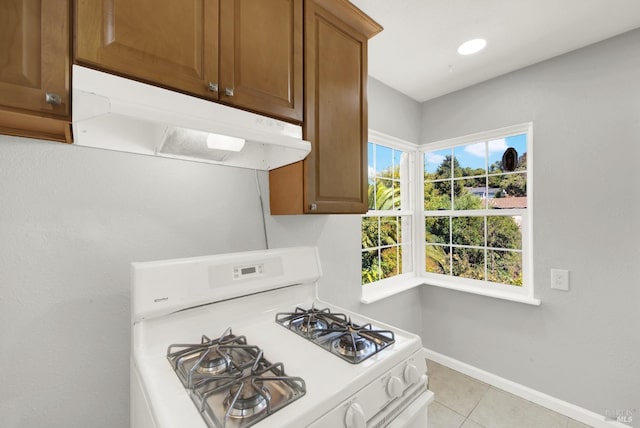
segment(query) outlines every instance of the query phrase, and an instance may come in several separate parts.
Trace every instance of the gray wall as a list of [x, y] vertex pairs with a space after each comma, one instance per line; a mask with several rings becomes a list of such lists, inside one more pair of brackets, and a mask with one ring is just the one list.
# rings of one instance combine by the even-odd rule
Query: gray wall
[[[640, 207], [637, 171], [640, 158], [640, 29], [621, 36], [428, 102], [423, 105], [421, 142], [425, 143], [533, 120], [534, 191], [533, 195], [535, 295], [542, 300], [542, 306], [534, 307], [432, 287], [422, 288], [424, 344], [429, 348], [493, 373], [601, 414], [607, 409], [640, 409], [640, 289], [638, 279], [640, 256]], [[550, 289], [550, 268], [569, 269], [571, 291], [565, 292]]]
[[135, 155], [0, 136], [0, 426], [7, 428], [57, 427], [104, 428], [124, 427], [129, 425], [129, 380], [130, 324], [129, 262], [265, 248], [264, 237], [254, 171]]
[[368, 83], [368, 98], [369, 128], [379, 132], [413, 143], [418, 143], [420, 136], [421, 106], [418, 102], [410, 98], [396, 90], [369, 76]]

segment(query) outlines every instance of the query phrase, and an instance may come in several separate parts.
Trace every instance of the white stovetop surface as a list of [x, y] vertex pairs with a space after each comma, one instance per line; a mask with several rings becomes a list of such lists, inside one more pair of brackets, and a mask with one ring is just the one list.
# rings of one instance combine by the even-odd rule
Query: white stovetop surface
[[[404, 361], [421, 348], [420, 337], [374, 321], [374, 328], [394, 330], [396, 343], [357, 365], [351, 364], [310, 342], [275, 322], [276, 312], [293, 312], [296, 306], [309, 308], [314, 302], [317, 308], [331, 307], [332, 312], [343, 312], [351, 315], [354, 322], [361, 323], [372, 321], [360, 316], [314, 299], [315, 283], [281, 289], [227, 301], [173, 314], [166, 317], [143, 321], [134, 325], [133, 332], [132, 359], [139, 372], [159, 428], [170, 428], [181, 426], [194, 428], [207, 427], [166, 357], [167, 346], [176, 343], [199, 343], [202, 334], [216, 339], [228, 327], [232, 327], [234, 335], [246, 337], [249, 344], [258, 346], [263, 349], [265, 358], [272, 363], [283, 362], [286, 375], [302, 377], [306, 384], [307, 394], [255, 425], [258, 428], [276, 427], [281, 428], [306, 426], [324, 414], [343, 403], [365, 385], [375, 380], [392, 367]], [[381, 390], [386, 385], [380, 381]]]

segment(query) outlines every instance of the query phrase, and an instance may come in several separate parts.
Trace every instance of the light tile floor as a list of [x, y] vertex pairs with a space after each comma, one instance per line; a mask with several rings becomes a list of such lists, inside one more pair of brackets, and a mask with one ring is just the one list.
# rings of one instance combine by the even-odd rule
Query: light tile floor
[[586, 428], [590, 427], [565, 416], [511, 394], [432, 361], [428, 361], [429, 389], [435, 393], [435, 401], [429, 406], [429, 419], [428, 428]]

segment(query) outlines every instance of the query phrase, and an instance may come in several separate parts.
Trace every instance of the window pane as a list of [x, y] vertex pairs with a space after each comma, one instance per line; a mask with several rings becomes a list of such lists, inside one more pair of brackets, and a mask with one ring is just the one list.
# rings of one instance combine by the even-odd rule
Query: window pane
[[452, 149], [445, 149], [437, 151], [424, 153], [424, 161], [425, 179], [428, 180], [442, 179], [451, 178], [451, 161]]
[[424, 182], [424, 210], [450, 210], [452, 206], [451, 201], [451, 181], [439, 181], [435, 182]]
[[450, 217], [427, 217], [425, 220], [425, 241], [428, 243], [435, 243], [450, 244]]
[[463, 210], [486, 209], [486, 203], [487, 192], [486, 181], [486, 177], [467, 179], [458, 180], [454, 180], [454, 199], [454, 209], [459, 210]]
[[494, 187], [498, 189], [495, 194], [495, 197], [488, 201], [489, 208], [499, 209], [522, 208], [527, 208], [527, 182], [526, 173], [521, 174], [506, 174], [489, 177], [489, 181], [490, 187]]
[[426, 262], [425, 266], [426, 272], [449, 275], [451, 273], [450, 264], [450, 246], [426, 245]]
[[496, 140], [488, 142], [489, 156], [489, 173], [503, 171], [502, 163], [502, 157], [507, 148], [511, 147], [515, 149], [518, 154], [518, 162], [515, 170], [526, 170], [526, 134], [518, 134], [520, 135], [510, 136], [503, 139]]
[[398, 210], [402, 209], [401, 198], [401, 186], [400, 181], [393, 180], [393, 209]]
[[400, 244], [398, 229], [398, 221], [397, 217], [380, 217], [380, 246], [392, 245]]
[[454, 177], [462, 177], [482, 175], [486, 174], [486, 142], [481, 142], [454, 148]]
[[376, 203], [376, 190], [375, 181], [369, 181], [368, 188], [368, 209], [375, 209]]
[[380, 279], [379, 256], [379, 250], [374, 250], [370, 251], [362, 251], [362, 285], [367, 284], [376, 281]]
[[380, 176], [391, 177], [393, 169], [392, 152], [391, 148], [379, 145], [376, 145], [376, 176]]
[[399, 179], [401, 178], [401, 171], [400, 166], [402, 162], [403, 157], [406, 157], [406, 154], [402, 151], [393, 149], [393, 154], [394, 176], [394, 178]]
[[485, 280], [484, 271], [484, 250], [476, 249], [453, 247], [452, 268], [452, 272], [454, 276], [481, 280]]
[[484, 217], [452, 217], [452, 243], [455, 245], [461, 245], [484, 246]]
[[494, 248], [515, 249], [522, 249], [522, 235], [520, 227], [522, 220], [522, 216], [489, 216], [487, 219], [487, 245]]
[[361, 233], [362, 243], [362, 247], [363, 249], [376, 247], [379, 246], [378, 239], [378, 229], [379, 231], [378, 217], [363, 217], [361, 223], [362, 235]]
[[375, 145], [369, 141], [368, 146], [368, 180], [370, 184], [373, 183], [373, 180], [375, 176], [375, 168], [374, 161], [375, 151], [374, 147]]
[[382, 278], [386, 278], [391, 277], [397, 275], [400, 271], [399, 248], [401, 248], [397, 246], [381, 249], [381, 262]]
[[488, 250], [487, 271], [488, 280], [494, 282], [511, 285], [522, 286], [522, 255], [520, 252]]
[[380, 210], [389, 210], [393, 209], [393, 183], [391, 179], [381, 178], [377, 178], [376, 181], [375, 204], [375, 209]]

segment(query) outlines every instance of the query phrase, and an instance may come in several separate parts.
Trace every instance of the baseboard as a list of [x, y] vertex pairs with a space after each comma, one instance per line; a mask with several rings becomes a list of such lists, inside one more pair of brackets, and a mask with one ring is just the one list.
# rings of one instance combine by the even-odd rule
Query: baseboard
[[616, 421], [608, 420], [604, 416], [556, 398], [480, 369], [452, 358], [428, 349], [426, 349], [427, 358], [435, 362], [462, 373], [527, 400], [559, 413], [573, 419], [596, 428], [629, 428], [629, 426]]

